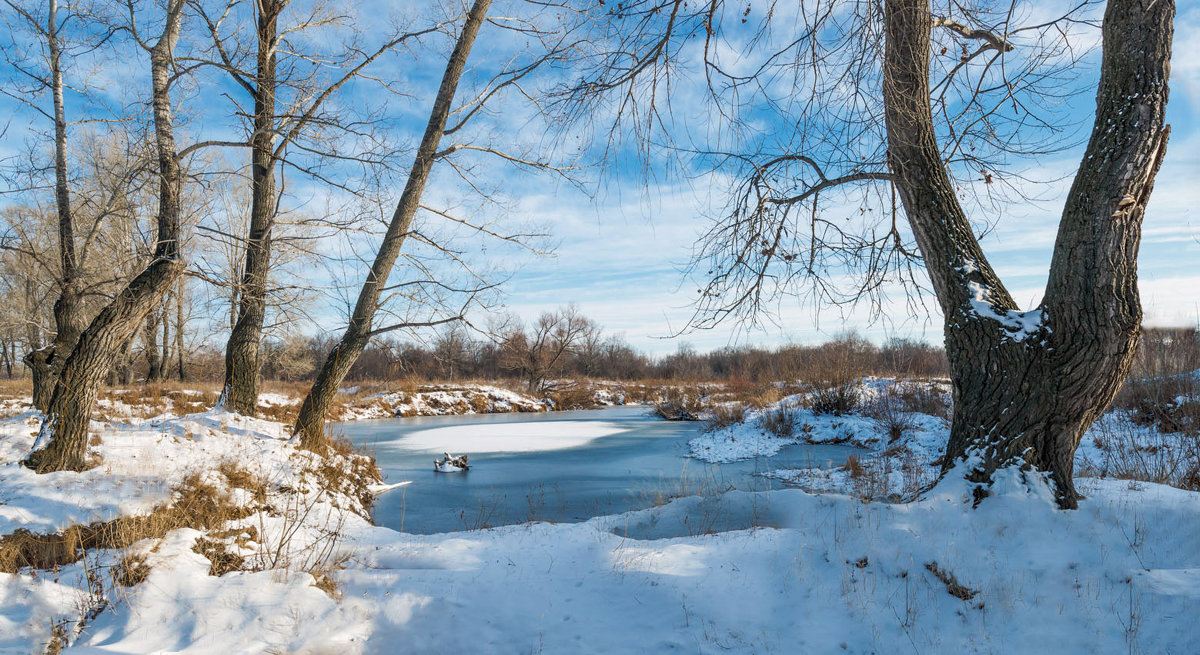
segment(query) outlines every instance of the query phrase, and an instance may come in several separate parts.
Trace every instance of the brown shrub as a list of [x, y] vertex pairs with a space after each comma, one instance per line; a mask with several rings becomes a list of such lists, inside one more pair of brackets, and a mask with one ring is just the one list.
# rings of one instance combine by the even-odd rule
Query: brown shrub
[[887, 434], [890, 442], [896, 441], [907, 431], [914, 428], [916, 424], [906, 411], [898, 397], [890, 393], [885, 392], [866, 405], [863, 412], [866, 416], [876, 419]]
[[710, 414], [706, 420], [704, 429], [709, 431], [718, 429], [744, 422], [745, 418], [746, 406], [740, 402], [734, 401], [715, 404], [711, 407]]
[[586, 381], [573, 381], [568, 383], [557, 385], [547, 393], [547, 397], [555, 403], [555, 408], [561, 410], [595, 409], [598, 405], [593, 390]]
[[811, 395], [811, 410], [816, 414], [830, 414], [836, 416], [840, 416], [851, 413], [860, 408], [862, 400], [857, 380], [849, 380], [837, 383], [831, 386], [815, 388]]
[[1152, 426], [1162, 433], [1200, 434], [1200, 379], [1190, 375], [1127, 380], [1114, 404], [1129, 411], [1135, 423], [1145, 426]]
[[667, 420], [679, 420], [694, 421], [699, 420], [700, 414], [704, 408], [703, 402], [699, 390], [690, 391], [677, 387], [667, 389], [663, 398], [653, 404], [653, 413]]
[[951, 405], [947, 398], [947, 394], [941, 391], [932, 383], [919, 383], [911, 382], [903, 385], [897, 399], [902, 410], [908, 412], [915, 412], [949, 419], [951, 414]]
[[759, 426], [766, 432], [782, 438], [792, 438], [799, 424], [799, 418], [797, 409], [781, 406], [774, 409], [764, 411], [759, 418]]

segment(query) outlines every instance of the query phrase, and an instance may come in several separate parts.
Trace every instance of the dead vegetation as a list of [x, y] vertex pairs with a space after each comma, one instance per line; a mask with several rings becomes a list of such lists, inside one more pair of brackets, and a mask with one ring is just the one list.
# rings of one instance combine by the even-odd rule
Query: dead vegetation
[[745, 421], [747, 406], [738, 401], [715, 403], [710, 409], [705, 422], [704, 429], [710, 431], [728, 427]]
[[980, 592], [976, 590], [959, 583], [953, 573], [939, 566], [935, 560], [926, 564], [925, 567], [933, 576], [945, 585], [949, 594], [964, 601], [969, 601], [976, 597]]
[[102, 549], [126, 549], [141, 540], [162, 538], [169, 531], [184, 527], [203, 529], [217, 528], [227, 522], [246, 517], [250, 511], [204, 480], [200, 473], [188, 476], [175, 490], [171, 501], [157, 506], [144, 515], [118, 517], [110, 520], [73, 525], [57, 533], [41, 534], [21, 529], [0, 538], [0, 572], [14, 573], [26, 568], [46, 570], [78, 562], [88, 551]]
[[800, 424], [799, 414], [796, 408], [784, 406], [780, 406], [762, 412], [759, 417], [758, 422], [760, 428], [768, 433], [781, 438], [792, 438]]
[[698, 421], [705, 407], [701, 392], [697, 389], [690, 390], [684, 388], [672, 387], [666, 391], [665, 396], [653, 404], [653, 413], [658, 416], [667, 420], [678, 421]]

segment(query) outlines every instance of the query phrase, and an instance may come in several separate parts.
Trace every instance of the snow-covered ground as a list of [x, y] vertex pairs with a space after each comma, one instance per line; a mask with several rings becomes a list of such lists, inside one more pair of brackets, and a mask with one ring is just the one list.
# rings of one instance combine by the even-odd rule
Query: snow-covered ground
[[[72, 524], [145, 511], [172, 498], [172, 489], [197, 475], [228, 493], [248, 514], [217, 530], [178, 529], [123, 550], [103, 550], [58, 569], [0, 573], [0, 653], [40, 653], [56, 630], [71, 636], [75, 621], [90, 609], [94, 617], [64, 652], [99, 653], [642, 653], [651, 652], [756, 653], [1192, 653], [1200, 636], [1200, 494], [1149, 483], [1090, 478], [1077, 482], [1086, 497], [1078, 511], [1057, 510], [1046, 489], [1001, 475], [990, 498], [973, 510], [970, 491], [953, 476], [912, 503], [865, 502], [852, 496], [788, 489], [757, 493], [733, 492], [687, 497], [656, 508], [562, 525], [540, 523], [442, 535], [409, 535], [369, 524], [354, 489], [322, 490], [323, 470], [347, 468], [348, 460], [302, 453], [286, 442], [284, 426], [212, 411], [183, 417], [97, 426], [103, 465], [85, 473], [34, 474], [15, 464], [32, 442], [38, 417], [27, 413], [0, 420], [0, 531], [50, 532]], [[917, 425], [893, 439], [880, 418], [799, 415], [797, 438], [863, 445], [863, 462], [903, 449], [928, 468], [946, 431], [935, 417], [913, 417]], [[756, 412], [747, 424], [706, 434], [692, 451], [722, 457], [751, 456], [783, 447], [755, 427]], [[206, 540], [219, 542], [245, 562], [217, 576]], [[268, 482], [265, 496], [236, 488], [230, 460]], [[143, 567], [140, 582], [122, 587], [112, 578], [131, 557]], [[889, 385], [880, 381], [868, 393], [886, 393]], [[1080, 461], [1094, 456], [1086, 443]]]

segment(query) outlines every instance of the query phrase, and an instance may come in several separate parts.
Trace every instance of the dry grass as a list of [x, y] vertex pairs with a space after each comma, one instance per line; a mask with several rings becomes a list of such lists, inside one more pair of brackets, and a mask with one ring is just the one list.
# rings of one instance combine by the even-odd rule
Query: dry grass
[[1099, 462], [1090, 462], [1089, 468], [1079, 471], [1080, 475], [1143, 481], [1169, 485], [1200, 492], [1200, 435], [1183, 433], [1163, 433], [1123, 422], [1100, 421], [1097, 425], [1093, 443], [1101, 455]]
[[382, 481], [382, 474], [374, 457], [366, 450], [360, 447], [341, 434], [333, 434], [326, 438], [321, 458], [315, 472], [320, 481], [322, 488], [349, 496], [358, 500], [363, 510], [370, 510], [376, 497], [370, 490], [370, 485]]
[[867, 472], [860, 459], [856, 454], [852, 454], [847, 457], [844, 467], [848, 474], [851, 478], [857, 480], [866, 478]]
[[916, 427], [916, 423], [908, 413], [910, 411], [904, 405], [899, 396], [885, 392], [865, 405], [863, 414], [878, 421], [888, 435], [889, 442], [894, 442], [898, 440], [908, 431]]
[[39, 534], [22, 529], [0, 538], [0, 572], [14, 573], [24, 568], [49, 569], [77, 562], [91, 549], [125, 549], [144, 539], [161, 538], [169, 531], [184, 527], [200, 529], [216, 528], [230, 521], [245, 517], [250, 513], [196, 474], [187, 477], [175, 491], [172, 501], [157, 506], [145, 515], [119, 517], [112, 520], [73, 525], [57, 533]]
[[780, 406], [763, 412], [758, 419], [759, 426], [765, 431], [778, 437], [785, 438], [793, 438], [799, 423], [799, 415], [796, 409], [784, 406]]
[[1158, 431], [1166, 433], [1200, 434], [1200, 379], [1188, 375], [1131, 380], [1125, 384], [1114, 404], [1118, 407], [1128, 410], [1136, 424], [1155, 427]]
[[814, 414], [827, 414], [837, 416], [849, 414], [859, 409], [862, 404], [862, 398], [857, 379], [837, 382], [828, 386], [816, 386], [811, 396], [811, 409]]
[[586, 380], [572, 380], [554, 386], [546, 395], [554, 404], [555, 409], [562, 410], [572, 410], [593, 409], [600, 406], [596, 399], [595, 391]]
[[969, 601], [976, 597], [980, 592], [962, 584], [957, 580], [953, 573], [939, 566], [936, 561], [926, 563], [925, 567], [933, 576], [945, 585], [949, 594], [964, 601]]
[[112, 572], [114, 583], [124, 587], [132, 587], [145, 581], [149, 575], [151, 569], [146, 563], [146, 558], [144, 554], [130, 554], [123, 556]]
[[669, 420], [699, 421], [700, 413], [704, 410], [704, 404], [699, 390], [689, 390], [676, 387], [672, 387], [666, 391], [665, 396], [653, 404], [653, 412], [660, 417]]
[[708, 417], [705, 421], [704, 429], [709, 431], [728, 427], [745, 421], [746, 406], [739, 402], [733, 401], [729, 402], [718, 403], [712, 406]]
[[938, 385], [943, 383], [932, 381], [911, 381], [901, 386], [901, 391], [897, 398], [900, 407], [903, 411], [921, 413], [946, 419], [950, 418], [952, 408], [948, 393], [941, 390]]
[[0, 379], [0, 398], [21, 398], [30, 397], [32, 393], [32, 383], [30, 379], [26, 378], [16, 378], [14, 379]]

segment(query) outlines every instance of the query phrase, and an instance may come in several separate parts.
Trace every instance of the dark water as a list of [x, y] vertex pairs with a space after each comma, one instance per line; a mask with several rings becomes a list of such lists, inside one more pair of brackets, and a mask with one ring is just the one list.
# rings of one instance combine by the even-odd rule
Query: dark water
[[[450, 532], [532, 521], [577, 522], [593, 517], [649, 507], [674, 496], [734, 489], [757, 491], [780, 485], [755, 473], [774, 468], [842, 465], [853, 447], [807, 445], [788, 447], [772, 458], [724, 464], [708, 464], [688, 457], [688, 441], [699, 433], [699, 423], [669, 422], [648, 416], [644, 407], [619, 407], [599, 410], [534, 414], [506, 414], [388, 419], [342, 423], [337, 428], [353, 441], [372, 448], [388, 483], [411, 480], [413, 484], [382, 494], [375, 507], [376, 524], [411, 533]], [[552, 438], [580, 429], [582, 422], [619, 431], [573, 447], [533, 452], [470, 452], [471, 471], [463, 473], [434, 473], [433, 457], [445, 448], [459, 455], [449, 444], [416, 450], [413, 441], [436, 442], [440, 433], [421, 433], [436, 428], [478, 426], [477, 438], [487, 439], [489, 429], [499, 433], [530, 428]]]

